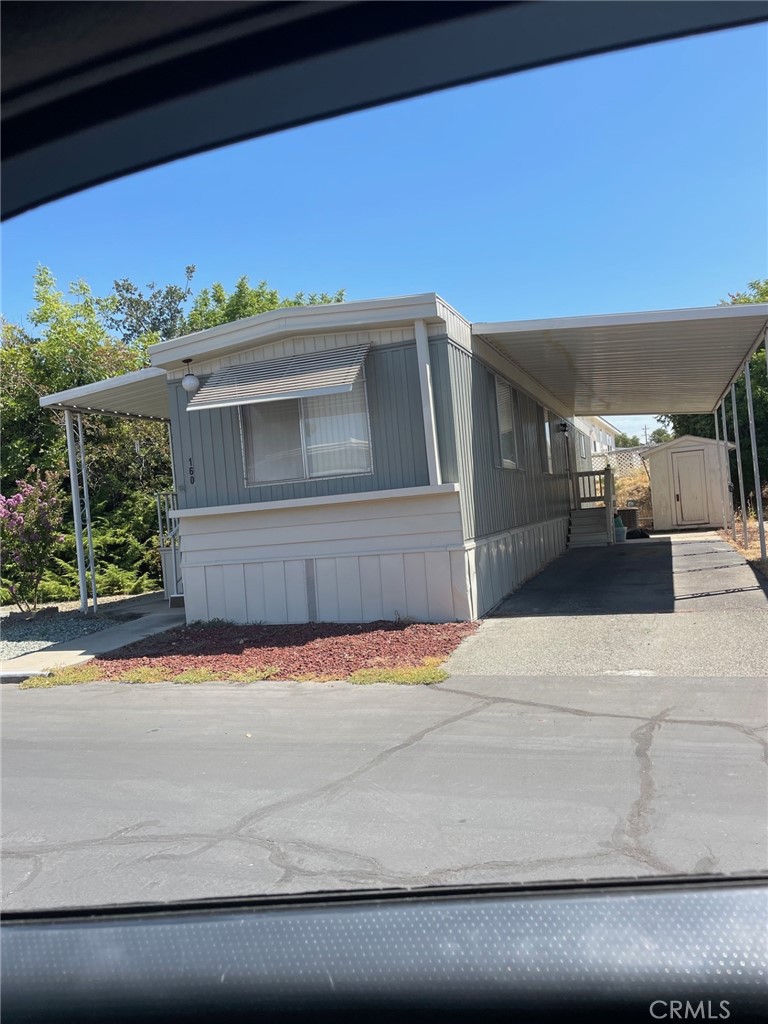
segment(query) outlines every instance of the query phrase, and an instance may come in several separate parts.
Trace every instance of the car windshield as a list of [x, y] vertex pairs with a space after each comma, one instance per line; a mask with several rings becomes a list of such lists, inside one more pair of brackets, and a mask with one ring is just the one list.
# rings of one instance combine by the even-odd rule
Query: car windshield
[[95, 187], [20, 215], [4, 226], [2, 471], [3, 897], [9, 911], [252, 895], [766, 871], [766, 684], [768, 680], [768, 378], [766, 374], [768, 173], [767, 26], [760, 24], [615, 52], [433, 93], [218, 149]]

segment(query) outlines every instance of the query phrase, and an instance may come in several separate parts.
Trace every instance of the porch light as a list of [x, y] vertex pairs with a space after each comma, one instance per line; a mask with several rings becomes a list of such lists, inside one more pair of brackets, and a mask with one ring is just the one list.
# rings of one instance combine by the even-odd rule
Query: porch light
[[182, 360], [186, 367], [186, 372], [181, 381], [181, 386], [187, 393], [192, 394], [196, 393], [200, 386], [200, 380], [191, 370], [189, 364], [191, 364], [192, 360], [188, 358], [183, 360]]
[[561, 421], [558, 425], [558, 430], [563, 433], [567, 435], [569, 428], [570, 424], [566, 421]]

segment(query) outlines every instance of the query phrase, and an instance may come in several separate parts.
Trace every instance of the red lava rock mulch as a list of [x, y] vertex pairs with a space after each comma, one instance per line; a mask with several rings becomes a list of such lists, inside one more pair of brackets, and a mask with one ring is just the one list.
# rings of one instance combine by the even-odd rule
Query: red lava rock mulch
[[469, 622], [434, 624], [380, 621], [363, 624], [314, 623], [293, 625], [250, 625], [222, 624], [180, 627], [149, 637], [97, 658], [91, 663], [103, 668], [105, 680], [115, 678], [126, 672], [141, 667], [162, 668], [170, 677], [190, 669], [215, 667], [220, 673], [276, 667], [279, 677], [317, 676], [342, 680], [360, 668], [419, 666], [428, 658], [446, 659], [464, 638], [475, 632], [478, 624]]

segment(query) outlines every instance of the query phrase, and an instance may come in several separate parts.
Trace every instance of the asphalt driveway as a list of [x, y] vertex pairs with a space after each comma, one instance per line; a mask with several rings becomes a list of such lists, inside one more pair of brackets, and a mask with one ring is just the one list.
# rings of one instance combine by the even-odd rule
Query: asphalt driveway
[[742, 556], [714, 533], [685, 533], [603, 547], [574, 549], [566, 553], [508, 598], [482, 626], [475, 637], [461, 645], [448, 664], [456, 674], [598, 676], [604, 674], [691, 677], [768, 676], [768, 580], [756, 574]]

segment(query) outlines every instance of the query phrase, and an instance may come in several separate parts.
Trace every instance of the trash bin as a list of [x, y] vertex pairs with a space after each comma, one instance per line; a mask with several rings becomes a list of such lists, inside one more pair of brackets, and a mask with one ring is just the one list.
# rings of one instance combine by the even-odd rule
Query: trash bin
[[622, 517], [617, 514], [614, 518], [614, 539], [615, 543], [622, 543], [626, 541], [627, 533], [627, 528], [624, 524]]

